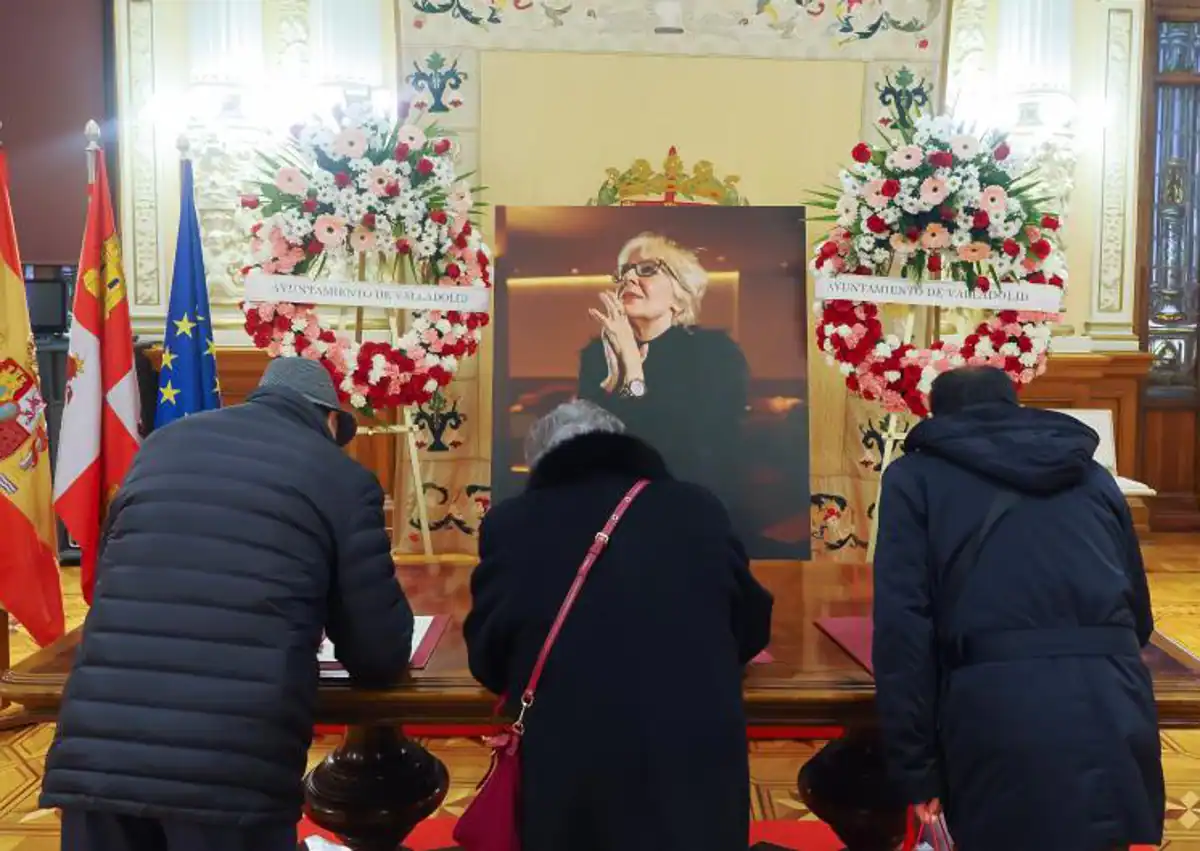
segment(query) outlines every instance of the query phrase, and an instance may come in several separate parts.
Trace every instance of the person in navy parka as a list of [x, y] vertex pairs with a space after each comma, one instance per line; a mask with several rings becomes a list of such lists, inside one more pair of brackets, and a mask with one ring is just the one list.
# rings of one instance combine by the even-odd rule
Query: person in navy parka
[[916, 426], [905, 441], [906, 454], [888, 468], [884, 477], [875, 571], [874, 642], [878, 712], [890, 774], [924, 820], [944, 810], [956, 845], [969, 851], [1100, 851], [1161, 842], [1165, 797], [1152, 679], [1139, 654], [1154, 632], [1147, 582], [1131, 515], [1113, 476], [1092, 459], [1099, 440], [1095, 432], [1069, 415], [1019, 406], [1011, 380], [1000, 370], [982, 367], [956, 370], [938, 377], [931, 395], [932, 418]]

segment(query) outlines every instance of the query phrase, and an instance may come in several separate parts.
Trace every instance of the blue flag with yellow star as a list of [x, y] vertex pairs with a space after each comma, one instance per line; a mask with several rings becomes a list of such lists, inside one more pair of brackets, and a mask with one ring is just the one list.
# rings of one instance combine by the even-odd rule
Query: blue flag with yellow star
[[173, 277], [164, 342], [154, 428], [160, 428], [192, 413], [219, 408], [221, 401], [198, 218], [195, 206], [192, 162], [185, 158], [182, 163], [182, 191], [181, 210]]

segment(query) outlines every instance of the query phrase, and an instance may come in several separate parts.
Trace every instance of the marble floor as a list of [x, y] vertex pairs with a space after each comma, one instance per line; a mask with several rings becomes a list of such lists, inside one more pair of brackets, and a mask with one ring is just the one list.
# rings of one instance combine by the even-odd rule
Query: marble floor
[[[41, 725], [0, 734], [0, 851], [57, 851], [58, 819], [56, 812], [37, 809], [37, 798], [44, 757], [53, 735], [53, 726]], [[1143, 545], [1159, 628], [1200, 656], [1200, 535], [1151, 536]], [[1162, 738], [1168, 790], [1167, 845], [1173, 851], [1200, 851], [1200, 731], [1163, 733]], [[769, 741], [751, 744], [753, 816], [765, 820], [812, 819], [811, 813], [795, 798], [796, 771], [820, 743]], [[443, 807], [446, 815], [458, 815], [486, 766], [487, 754], [477, 742], [463, 739], [439, 739], [424, 742], [448, 764], [454, 783]], [[78, 571], [63, 571], [69, 626], [81, 622], [85, 607], [78, 591]], [[34, 649], [31, 640], [21, 630], [12, 634], [12, 657], [17, 662]], [[309, 756], [313, 765], [331, 751], [337, 741], [330, 736], [317, 739]]]

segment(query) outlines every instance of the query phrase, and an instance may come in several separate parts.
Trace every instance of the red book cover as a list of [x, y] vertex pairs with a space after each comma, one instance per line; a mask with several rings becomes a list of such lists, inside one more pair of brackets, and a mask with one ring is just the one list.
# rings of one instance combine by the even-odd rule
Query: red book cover
[[815, 623], [817, 627], [837, 644], [870, 675], [874, 676], [872, 656], [873, 623], [871, 617], [829, 617], [818, 619]]

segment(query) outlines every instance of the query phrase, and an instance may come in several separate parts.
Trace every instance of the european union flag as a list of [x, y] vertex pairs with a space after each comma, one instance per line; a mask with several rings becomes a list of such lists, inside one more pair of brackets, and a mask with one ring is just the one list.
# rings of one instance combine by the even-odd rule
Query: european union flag
[[185, 158], [181, 163], [182, 191], [181, 210], [174, 269], [164, 343], [154, 428], [163, 427], [189, 414], [221, 407], [221, 401], [199, 226], [194, 197], [194, 182], [192, 162]]

